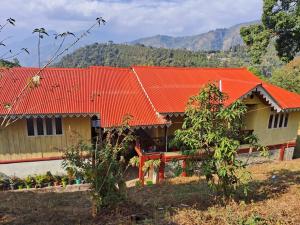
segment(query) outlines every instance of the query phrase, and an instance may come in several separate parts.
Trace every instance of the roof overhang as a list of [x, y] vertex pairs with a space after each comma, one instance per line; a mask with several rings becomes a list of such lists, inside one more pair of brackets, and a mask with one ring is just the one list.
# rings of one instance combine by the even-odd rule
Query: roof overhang
[[269, 94], [265, 88], [263, 88], [262, 84], [259, 84], [248, 92], [239, 98], [240, 100], [244, 99], [248, 97], [255, 92], [260, 94], [264, 99], [276, 112], [281, 112], [286, 110], [284, 109], [283, 109], [273, 97]]
[[98, 116], [96, 117], [100, 118], [100, 115], [97, 113], [52, 113], [50, 114], [9, 114], [3, 115], [5, 114], [0, 114], [0, 118], [5, 118], [20, 119], [37, 118], [51, 118], [56, 117], [56, 118], [60, 117], [64, 118], [69, 117], [74, 118], [85, 117], [89, 117]]

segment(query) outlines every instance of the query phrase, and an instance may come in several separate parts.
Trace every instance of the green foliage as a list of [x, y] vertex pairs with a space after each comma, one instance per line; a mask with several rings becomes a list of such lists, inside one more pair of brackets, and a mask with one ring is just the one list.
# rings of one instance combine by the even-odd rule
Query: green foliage
[[300, 22], [299, 18], [300, 14], [300, 2], [297, 0], [264, 0], [263, 9], [262, 20], [262, 24], [256, 25], [252, 25], [245, 27], [241, 29], [240, 33], [245, 43], [248, 47], [254, 63], [260, 62], [261, 56], [265, 54], [265, 51], [271, 40], [275, 40], [275, 46], [278, 56], [285, 62], [291, 61], [300, 50]]
[[241, 225], [260, 225], [260, 224], [262, 225], [267, 224], [265, 219], [258, 215], [254, 214], [251, 215], [251, 216], [246, 219], [245, 219], [238, 221], [238, 224]]
[[245, 65], [248, 60], [248, 56], [242, 47], [238, 48], [238, 47], [226, 52], [196, 52], [179, 49], [170, 49], [147, 47], [140, 45], [104, 44], [95, 43], [79, 49], [73, 53], [65, 56], [54, 66], [63, 67], [85, 67], [98, 65], [103, 66], [128, 67], [132, 65], [144, 65], [167, 66], [199, 67], [240, 67]]
[[143, 168], [141, 169], [145, 172], [147, 171], [152, 167], [155, 169], [159, 168], [160, 164], [161, 164], [161, 160], [159, 159], [155, 160], [148, 160], [145, 162]]
[[276, 85], [293, 92], [300, 94], [300, 58], [298, 57], [292, 61], [288, 64], [281, 68], [274, 71], [270, 80], [270, 82]]
[[135, 156], [131, 158], [129, 162], [129, 164], [133, 167], [139, 167], [139, 157], [137, 156]]
[[271, 36], [269, 31], [265, 29], [263, 25], [259, 24], [254, 24], [256, 25], [250, 25], [249, 27], [245, 27], [241, 28], [240, 33], [246, 45], [249, 46], [249, 52], [251, 56], [253, 63], [255, 64], [259, 63], [267, 48], [269, 44], [269, 41]]
[[1, 60], [0, 58], [0, 68], [6, 68], [19, 67], [20, 65], [18, 61], [16, 60], [13, 61], [13, 62], [5, 60]]
[[125, 157], [129, 149], [130, 144], [134, 139], [132, 132], [128, 124], [130, 118], [128, 117], [122, 126], [117, 128], [105, 130], [103, 134], [99, 135], [97, 143], [93, 146], [82, 141], [80, 141], [64, 150], [64, 157], [63, 166], [66, 168], [75, 168], [76, 171], [81, 171], [86, 181], [91, 184], [91, 192], [94, 204], [93, 213], [97, 213], [100, 208], [116, 203], [126, 196], [126, 188], [124, 174], [129, 164], [126, 162]]
[[[190, 98], [186, 109], [184, 122], [181, 130], [177, 130], [175, 134], [176, 140], [184, 145], [183, 153], [194, 156], [201, 153], [205, 155], [201, 167], [204, 174], [211, 187], [221, 190], [226, 197], [230, 197], [236, 187], [244, 183], [244, 172], [245, 164], [241, 161], [237, 159], [237, 152], [240, 145], [241, 137], [241, 131], [244, 127], [243, 123], [243, 119], [247, 111], [247, 107], [240, 101], [236, 101], [230, 105], [225, 107], [225, 102], [228, 98], [226, 94], [222, 93], [215, 84], [209, 84], [201, 90], [199, 94]], [[243, 136], [251, 146], [258, 147], [257, 143], [257, 139], [255, 135], [248, 134]]]

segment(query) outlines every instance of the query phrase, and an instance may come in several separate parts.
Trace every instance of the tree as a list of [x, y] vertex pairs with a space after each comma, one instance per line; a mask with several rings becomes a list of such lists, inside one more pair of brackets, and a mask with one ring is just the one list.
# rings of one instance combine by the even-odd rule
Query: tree
[[38, 35], [38, 48], [37, 46], [38, 52], [38, 64], [39, 68], [41, 67], [40, 56], [40, 45], [41, 39], [43, 39], [45, 35], [48, 36], [49, 36], [49, 35], [45, 29], [46, 28], [35, 28], [32, 33], [37, 33]]
[[243, 184], [243, 176], [248, 174], [244, 169], [246, 164], [237, 159], [237, 153], [242, 141], [248, 143], [253, 147], [258, 147], [258, 140], [256, 136], [252, 134], [242, 133], [244, 127], [243, 122], [244, 117], [247, 112], [247, 107], [241, 101], [237, 101], [226, 107], [227, 95], [219, 90], [215, 84], [207, 84], [199, 93], [198, 95], [194, 96], [189, 99], [185, 113], [185, 117], [182, 129], [176, 131], [175, 136], [176, 142], [182, 146], [184, 150], [183, 153], [192, 156], [196, 156], [201, 151], [204, 155], [201, 167], [204, 174], [210, 186], [215, 188], [223, 192], [224, 196], [228, 199], [239, 184]]
[[278, 69], [274, 71], [270, 80], [272, 83], [283, 88], [296, 93], [300, 94], [300, 58], [298, 57], [283, 67]]
[[125, 159], [126, 155], [130, 149], [129, 146], [134, 140], [133, 132], [130, 128], [128, 124], [132, 117], [126, 116], [121, 126], [116, 128], [107, 129], [102, 135], [100, 132], [95, 145], [87, 144], [82, 141], [68, 147], [64, 151], [64, 157], [63, 166], [66, 168], [72, 168], [73, 170], [83, 174], [87, 182], [91, 183], [91, 191], [93, 203], [93, 215], [96, 215], [102, 207], [113, 205], [126, 197], [126, 187], [124, 175], [128, 167], [128, 163]]
[[263, 9], [262, 20], [262, 24], [250, 25], [250, 26], [241, 28], [240, 33], [245, 43], [248, 47], [254, 63], [259, 63], [261, 58], [265, 53], [267, 48], [270, 43], [275, 42], [275, 46], [277, 53], [279, 57], [282, 61], [287, 62], [291, 61], [300, 50], [300, 4], [299, 0], [264, 0]]

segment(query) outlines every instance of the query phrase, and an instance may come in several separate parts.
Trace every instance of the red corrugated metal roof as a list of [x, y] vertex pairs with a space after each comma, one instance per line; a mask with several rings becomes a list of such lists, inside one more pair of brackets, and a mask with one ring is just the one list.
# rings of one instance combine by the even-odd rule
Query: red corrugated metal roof
[[227, 104], [229, 104], [241, 97], [258, 86], [262, 86], [275, 100], [278, 105], [283, 109], [294, 108], [300, 108], [300, 95], [296, 94], [266, 83], [250, 72], [245, 68], [194, 68], [166, 67], [144, 66], [133, 66], [133, 70], [135, 71], [139, 78], [157, 111], [161, 113], [183, 112], [189, 97], [198, 93], [201, 88], [204, 85], [209, 82], [218, 82], [222, 79], [222, 89], [229, 97]]
[[[29, 89], [20, 99], [10, 114], [15, 115], [29, 114], [33, 115], [46, 114], [100, 114], [102, 126], [107, 127], [119, 125], [126, 114], [133, 115], [132, 126], [143, 126], [164, 124], [166, 122], [156, 113], [174, 113], [183, 112], [189, 97], [198, 93], [202, 86], [209, 82], [217, 82], [222, 79], [222, 90], [229, 95], [228, 105], [258, 87], [263, 87], [276, 102], [281, 109], [300, 108], [300, 95], [292, 93], [264, 82], [247, 70], [227, 68], [222, 69], [208, 68], [188, 68], [135, 66], [130, 69], [107, 67], [91, 67], [86, 69], [48, 68], [41, 73], [41, 85], [37, 88]], [[34, 68], [13, 68], [3, 73], [0, 82], [0, 115], [5, 115], [8, 111], [3, 107], [7, 103], [11, 103], [21, 91], [27, 82], [40, 69]]]
[[[132, 126], [141, 125], [152, 125], [165, 123], [157, 116], [148, 101], [145, 95], [141, 89], [135, 76], [129, 69], [102, 67], [92, 67], [88, 69], [74, 69], [48, 68], [43, 71], [41, 75], [42, 79], [39, 87], [29, 89], [20, 99], [17, 104], [9, 114], [100, 114], [101, 126], [107, 127], [121, 124], [123, 118], [127, 113], [133, 116], [131, 123]], [[6, 114], [7, 110], [3, 106], [7, 103], [11, 103], [20, 92], [30, 78], [39, 70], [35, 68], [15, 68], [7, 71], [2, 74], [2, 79], [0, 79], [0, 114]]]

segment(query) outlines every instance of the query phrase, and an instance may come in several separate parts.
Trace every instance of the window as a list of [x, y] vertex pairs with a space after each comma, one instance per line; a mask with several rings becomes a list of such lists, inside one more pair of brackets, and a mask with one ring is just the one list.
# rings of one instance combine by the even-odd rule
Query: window
[[27, 119], [27, 130], [28, 136], [34, 136], [35, 132], [34, 134], [34, 123], [33, 119]]
[[62, 122], [61, 118], [55, 118], [55, 122], [56, 132], [57, 136], [59, 134], [62, 134]]
[[284, 127], [287, 127], [288, 123], [288, 116], [290, 115], [286, 114], [285, 120], [284, 123]]
[[288, 123], [288, 116], [290, 116], [286, 113], [271, 113], [269, 118], [268, 127], [270, 129], [274, 128], [278, 128], [287, 127]]
[[46, 134], [49, 135], [53, 135], [54, 131], [53, 133], [53, 120], [51, 118], [47, 118], [45, 119], [46, 127]]
[[53, 135], [61, 135], [63, 134], [62, 125], [62, 119], [60, 118], [38, 118], [36, 119], [27, 119], [27, 130], [28, 136], [34, 136]]
[[273, 120], [273, 114], [271, 114], [269, 118], [269, 122], [268, 127], [269, 129], [272, 128]]
[[37, 134], [38, 135], [44, 135], [44, 130], [43, 119], [41, 118], [37, 118], [36, 120]]
[[278, 122], [278, 120], [279, 114], [276, 114], [274, 120], [273, 128], [277, 128]]

